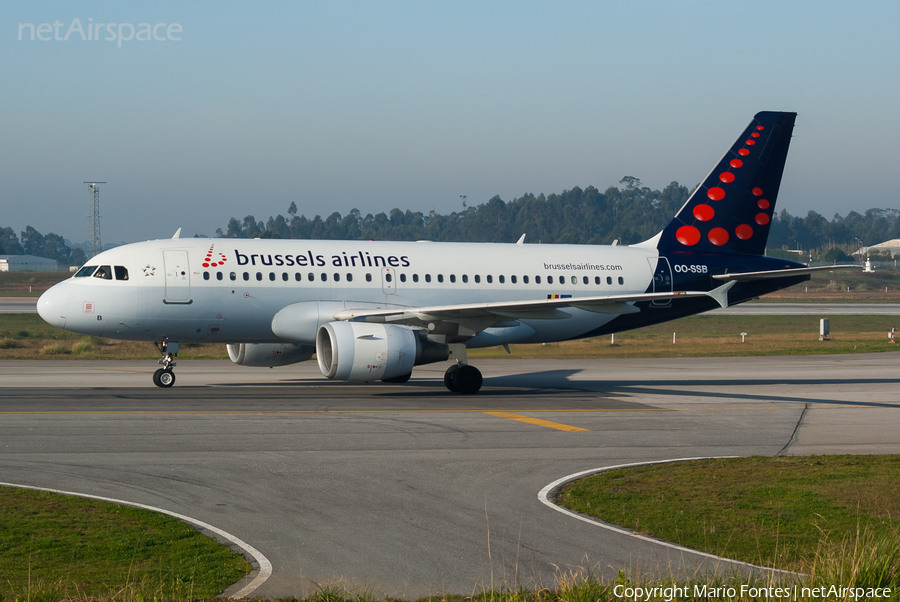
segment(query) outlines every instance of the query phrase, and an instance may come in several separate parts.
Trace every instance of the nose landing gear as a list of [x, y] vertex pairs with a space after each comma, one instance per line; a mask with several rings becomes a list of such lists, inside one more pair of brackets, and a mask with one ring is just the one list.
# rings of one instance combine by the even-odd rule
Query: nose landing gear
[[160, 343], [155, 343], [160, 352], [164, 357], [157, 362], [164, 367], [155, 370], [153, 377], [153, 382], [157, 387], [168, 388], [173, 386], [175, 382], [175, 377], [173, 369], [176, 365], [174, 359], [178, 351], [178, 343], [173, 341], [167, 341], [165, 340]]

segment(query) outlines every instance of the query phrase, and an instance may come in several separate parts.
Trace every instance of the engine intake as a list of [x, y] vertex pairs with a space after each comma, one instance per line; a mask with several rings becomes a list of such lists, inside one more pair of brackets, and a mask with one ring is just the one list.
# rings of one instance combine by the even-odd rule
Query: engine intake
[[444, 344], [429, 341], [425, 335], [409, 327], [404, 326], [359, 322], [329, 322], [318, 329], [316, 340], [316, 354], [320, 370], [327, 378], [348, 381], [363, 381], [386, 380], [410, 374], [413, 366], [447, 360], [449, 356], [449, 347]]

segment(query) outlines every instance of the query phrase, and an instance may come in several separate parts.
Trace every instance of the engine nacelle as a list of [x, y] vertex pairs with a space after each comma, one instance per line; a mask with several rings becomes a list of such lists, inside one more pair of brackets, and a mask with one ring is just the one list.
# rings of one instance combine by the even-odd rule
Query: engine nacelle
[[316, 354], [320, 370], [328, 379], [359, 381], [385, 380], [410, 374], [413, 366], [446, 360], [449, 356], [449, 346], [428, 340], [413, 329], [405, 326], [358, 322], [342, 322], [325, 323], [318, 330], [316, 340]]
[[230, 358], [234, 363], [246, 366], [273, 367], [287, 365], [309, 360], [315, 351], [314, 346], [291, 344], [267, 344], [241, 343], [239, 344], [227, 344], [227, 350]]

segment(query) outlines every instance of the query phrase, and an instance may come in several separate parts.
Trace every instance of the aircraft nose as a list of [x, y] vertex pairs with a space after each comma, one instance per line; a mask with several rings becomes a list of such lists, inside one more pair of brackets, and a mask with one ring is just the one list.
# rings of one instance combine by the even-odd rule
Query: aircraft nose
[[53, 326], [60, 328], [65, 328], [67, 316], [68, 304], [68, 296], [62, 283], [54, 286], [41, 295], [37, 303], [37, 310], [42, 319]]

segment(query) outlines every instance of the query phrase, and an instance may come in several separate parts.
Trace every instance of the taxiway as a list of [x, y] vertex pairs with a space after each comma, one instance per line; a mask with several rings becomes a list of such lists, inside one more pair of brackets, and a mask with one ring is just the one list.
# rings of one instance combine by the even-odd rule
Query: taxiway
[[313, 362], [279, 369], [248, 369], [217, 361], [178, 361], [176, 387], [165, 391], [150, 384], [154, 362], [8, 361], [0, 363], [0, 481], [99, 495], [155, 506], [205, 521], [251, 544], [271, 561], [274, 573], [251, 595], [273, 597], [306, 594], [317, 585], [342, 580], [344, 585], [407, 598], [442, 592], [463, 593], [493, 585], [553, 585], [558, 572], [582, 568], [614, 577], [617, 571], [660, 572], [716, 566], [713, 561], [589, 525], [547, 508], [537, 497], [543, 487], [568, 474], [614, 464], [699, 456], [849, 453], [900, 453], [900, 421], [895, 354], [753, 358], [698, 358], [576, 361], [480, 360], [486, 386], [477, 396], [449, 394], [440, 382], [444, 365], [419, 367], [408, 385], [360, 385], [325, 381]]

